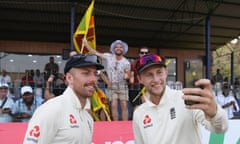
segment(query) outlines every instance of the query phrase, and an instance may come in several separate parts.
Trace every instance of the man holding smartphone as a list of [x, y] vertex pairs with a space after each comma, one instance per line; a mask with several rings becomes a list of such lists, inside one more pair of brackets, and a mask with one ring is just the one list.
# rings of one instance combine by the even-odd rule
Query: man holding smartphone
[[[202, 142], [200, 132], [198, 128], [198, 124], [202, 125], [211, 132], [220, 133], [224, 133], [228, 127], [228, 120], [225, 111], [215, 102], [211, 87], [210, 80], [202, 79], [196, 81], [195, 86], [200, 88], [185, 88], [182, 90], [174, 90], [169, 88], [166, 84], [168, 73], [166, 62], [161, 56], [153, 54], [142, 56], [136, 66], [138, 73], [139, 82], [144, 85], [146, 89], [146, 93], [144, 96], [145, 102], [134, 111], [133, 120], [133, 126], [135, 143], [140, 144], [189, 144], [201, 144]], [[193, 101], [198, 102], [198, 104], [186, 105], [183, 100]]]
[[7, 97], [8, 91], [8, 89], [9, 87], [7, 83], [0, 83], [0, 123], [3, 122], [10, 122], [12, 121], [12, 117], [11, 114], [12, 110], [14, 107], [14, 103], [13, 99]]

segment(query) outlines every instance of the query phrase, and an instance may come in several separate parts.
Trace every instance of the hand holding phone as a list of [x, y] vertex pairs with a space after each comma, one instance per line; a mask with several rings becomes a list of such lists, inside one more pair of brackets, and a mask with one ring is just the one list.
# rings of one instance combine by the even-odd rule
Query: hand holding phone
[[[214, 97], [215, 97], [212, 90], [211, 81], [208, 79], [199, 79], [194, 83], [196, 87], [194, 88], [185, 88], [182, 90], [183, 94], [182, 99], [188, 101], [195, 101], [193, 102], [185, 102], [187, 103], [186, 108], [189, 109], [197, 109], [202, 110], [205, 114], [205, 116], [209, 118], [213, 118], [216, 115], [217, 111], [217, 104]], [[197, 102], [198, 102], [198, 104], [194, 103]]]
[[[185, 105], [191, 105], [198, 104], [201, 102], [190, 100], [184, 100]], [[195, 93], [184, 93], [184, 95], [196, 96], [200, 97], [198, 96], [201, 96]], [[203, 89], [203, 86], [198, 86], [200, 87], [196, 87], [194, 88], [199, 88]]]

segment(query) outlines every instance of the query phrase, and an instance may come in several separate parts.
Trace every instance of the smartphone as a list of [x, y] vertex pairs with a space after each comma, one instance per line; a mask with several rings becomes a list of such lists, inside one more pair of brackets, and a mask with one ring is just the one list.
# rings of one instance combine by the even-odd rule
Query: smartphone
[[199, 104], [199, 102], [188, 100], [184, 100], [185, 105], [190, 105]]
[[[190, 105], [199, 104], [199, 102], [188, 100], [184, 100], [185, 105]], [[198, 96], [200, 95], [192, 94], [190, 95]], [[200, 85], [199, 88], [203, 89], [202, 85], [201, 87]]]

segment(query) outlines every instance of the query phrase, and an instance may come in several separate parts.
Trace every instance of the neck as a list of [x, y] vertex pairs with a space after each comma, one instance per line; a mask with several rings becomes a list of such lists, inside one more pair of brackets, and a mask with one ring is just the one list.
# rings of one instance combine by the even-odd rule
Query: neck
[[117, 60], [121, 60], [123, 56], [121, 55], [115, 55], [115, 56]]
[[86, 104], [86, 101], [88, 101], [84, 98], [80, 97], [77, 98], [79, 99], [81, 106], [81, 107], [83, 110]]
[[159, 94], [152, 94], [154, 93], [150, 94], [150, 99], [152, 102], [153, 103], [157, 105], [160, 103], [161, 99], [163, 96], [165, 89]]
[[151, 99], [152, 103], [155, 103], [153, 104], [158, 105], [160, 103], [161, 97], [157, 96], [151, 96], [150, 101]]

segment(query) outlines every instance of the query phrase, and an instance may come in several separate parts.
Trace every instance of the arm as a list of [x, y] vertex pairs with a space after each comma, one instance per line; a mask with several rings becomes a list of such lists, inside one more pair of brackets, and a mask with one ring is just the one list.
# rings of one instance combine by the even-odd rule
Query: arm
[[144, 141], [144, 136], [143, 138], [141, 130], [137, 121], [138, 119], [135, 113], [133, 116], [133, 120], [132, 124], [133, 128], [134, 140], [136, 144], [142, 144], [146, 141]]
[[50, 92], [50, 84], [52, 83], [55, 76], [54, 75], [50, 75], [50, 76], [47, 81], [46, 84], [45, 90], [44, 93], [44, 97], [45, 101], [46, 101], [54, 97], [55, 97], [53, 93]]
[[103, 53], [98, 52], [97, 50], [92, 48], [88, 43], [86, 38], [84, 37], [82, 41], [82, 42], [86, 48], [87, 48], [89, 52], [98, 56], [102, 59], [103, 59]]
[[134, 71], [130, 71], [130, 73], [129, 80], [130, 84], [134, 84]]
[[[32, 144], [43, 144], [52, 143], [53, 140], [56, 135], [58, 128], [59, 123], [61, 123], [61, 117], [62, 119], [61, 112], [57, 111], [56, 110], [55, 108], [51, 109], [50, 107], [41, 107], [41, 108], [36, 110], [33, 116], [30, 121], [29, 121], [27, 130], [26, 131], [24, 141], [23, 143]], [[37, 141], [33, 141], [33, 139], [35, 140]]]
[[103, 74], [105, 73], [101, 71], [99, 75], [100, 77], [107, 85], [109, 88], [111, 85], [111, 83], [106, 75], [107, 74]]
[[202, 86], [200, 87], [202, 88], [187, 88], [183, 89], [183, 94], [184, 92], [183, 99], [185, 100], [189, 100], [199, 102], [198, 104], [190, 105], [186, 105], [186, 108], [189, 109], [196, 110], [196, 112], [194, 115], [195, 119], [211, 131], [216, 132], [224, 132], [227, 130], [228, 126], [228, 119], [225, 111], [218, 105], [217, 104], [214, 98], [212, 91], [210, 80], [205, 79], [201, 79], [197, 81], [196, 81], [195, 85], [198, 87]]

